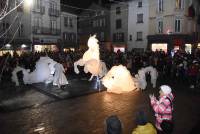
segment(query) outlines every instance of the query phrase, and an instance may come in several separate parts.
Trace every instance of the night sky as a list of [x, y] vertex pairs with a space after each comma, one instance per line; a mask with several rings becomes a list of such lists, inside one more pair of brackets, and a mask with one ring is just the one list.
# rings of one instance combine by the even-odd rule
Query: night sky
[[[94, 2], [98, 3], [99, 0], [61, 0], [61, 3], [69, 5], [78, 7], [82, 8], [86, 8], [89, 7], [92, 2]], [[109, 3], [110, 0], [102, 0], [103, 5], [104, 4]], [[129, 1], [127, 0], [113, 0], [116, 1]]]
[[[93, 2], [98, 2], [98, 0], [61, 0], [61, 3], [69, 5], [78, 7], [85, 8], [89, 7], [89, 5]], [[104, 3], [109, 0], [102, 0], [103, 4]]]

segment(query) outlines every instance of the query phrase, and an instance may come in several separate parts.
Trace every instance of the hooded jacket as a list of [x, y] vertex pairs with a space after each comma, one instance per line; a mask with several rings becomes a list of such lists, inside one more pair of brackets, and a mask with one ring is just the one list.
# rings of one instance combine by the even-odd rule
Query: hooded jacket
[[151, 100], [151, 105], [155, 113], [156, 119], [156, 125], [157, 129], [161, 130], [160, 124], [161, 124], [163, 120], [172, 120], [172, 116], [173, 108], [172, 102], [174, 98], [173, 94], [171, 93], [168, 94], [163, 96], [158, 99], [160, 100], [152, 99]]
[[157, 134], [157, 132], [153, 125], [150, 123], [148, 123], [144, 125], [138, 125], [137, 128], [136, 127], [132, 133], [133, 134]]

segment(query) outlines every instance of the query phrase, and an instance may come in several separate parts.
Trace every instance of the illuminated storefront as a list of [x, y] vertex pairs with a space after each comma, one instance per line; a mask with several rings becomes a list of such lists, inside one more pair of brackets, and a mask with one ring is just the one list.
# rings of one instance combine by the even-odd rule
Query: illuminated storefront
[[151, 50], [154, 51], [158, 51], [163, 50], [161, 51], [167, 52], [167, 46], [169, 46], [165, 43], [153, 43], [151, 46]]
[[50, 51], [58, 51], [58, 49], [56, 45], [34, 45], [34, 51], [37, 52]]
[[174, 50], [174, 52], [179, 51], [177, 50], [185, 51], [191, 53], [192, 49], [192, 44], [194, 44], [194, 37], [190, 35], [178, 34], [165, 34], [161, 35], [150, 35], [146, 38], [148, 38], [148, 44], [147, 49], [149, 50], [153, 50], [154, 52], [157, 48], [157, 50], [161, 49], [165, 51], [166, 52], [171, 52], [169, 51]]
[[123, 47], [114, 47], [114, 52], [117, 53], [118, 51], [123, 52], [125, 52], [125, 48]]
[[33, 48], [35, 52], [39, 52], [50, 51], [59, 51], [58, 44], [59, 44], [57, 39], [43, 38], [33, 38], [33, 44], [34, 42]]
[[190, 44], [185, 44], [185, 52], [186, 52], [191, 54], [192, 50], [192, 45]]
[[200, 43], [198, 43], [197, 48], [200, 49]]
[[[19, 55], [20, 55], [25, 52], [30, 52], [31, 50], [31, 41], [28, 39], [14, 39], [11, 43], [10, 41], [10, 39], [2, 39], [4, 38], [0, 39], [0, 44], [1, 42], [0, 48], [1, 46], [0, 55], [0, 56], [5, 55], [3, 54], [10, 53], [12, 56], [14, 53], [14, 52], [18, 54]], [[9, 44], [7, 44], [3, 45], [4, 42], [10, 42]]]

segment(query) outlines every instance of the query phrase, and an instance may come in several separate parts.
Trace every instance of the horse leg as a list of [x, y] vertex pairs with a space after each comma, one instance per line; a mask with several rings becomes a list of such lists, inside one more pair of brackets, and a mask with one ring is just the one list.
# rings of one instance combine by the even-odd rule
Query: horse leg
[[84, 66], [85, 65], [85, 61], [84, 63], [83, 59], [79, 59], [78, 61], [74, 62], [74, 72], [78, 74], [79, 72], [79, 71], [77, 67], [79, 65], [80, 66]]
[[93, 73], [88, 81], [91, 81], [93, 78], [94, 76]]
[[78, 68], [77, 67], [78, 63], [77, 65], [77, 62], [74, 62], [74, 72], [78, 74], [79, 72]]

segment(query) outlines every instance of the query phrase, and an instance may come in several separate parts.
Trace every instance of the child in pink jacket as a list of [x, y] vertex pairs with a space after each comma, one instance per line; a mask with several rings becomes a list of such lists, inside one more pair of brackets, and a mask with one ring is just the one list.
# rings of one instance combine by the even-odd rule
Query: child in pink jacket
[[161, 131], [162, 131], [162, 130], [160, 126], [163, 120], [167, 120], [171, 121], [172, 119], [172, 115], [173, 107], [172, 102], [174, 98], [173, 94], [171, 92], [171, 88], [167, 85], [162, 85], [160, 88], [159, 94], [160, 93], [159, 99], [158, 101], [154, 95], [149, 95], [151, 101], [151, 105], [155, 113], [156, 121], [156, 128]]

